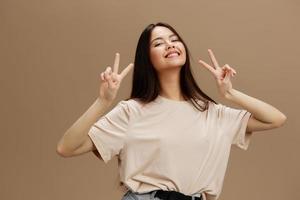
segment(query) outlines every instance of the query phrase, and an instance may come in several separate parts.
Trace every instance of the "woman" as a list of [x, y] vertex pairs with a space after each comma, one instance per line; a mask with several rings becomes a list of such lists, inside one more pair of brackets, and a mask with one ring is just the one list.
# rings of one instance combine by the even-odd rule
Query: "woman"
[[203, 199], [216, 200], [220, 195], [232, 143], [243, 150], [247, 149], [253, 132], [271, 129], [282, 126], [286, 120], [286, 116], [281, 112], [269, 104], [240, 92], [232, 87], [231, 78], [236, 75], [236, 71], [228, 65], [220, 67], [212, 51], [208, 51], [212, 62], [212, 66], [201, 60], [198, 62], [204, 67], [209, 70], [214, 77], [221, 97], [242, 107], [244, 109], [236, 109], [217, 103], [205, 94], [197, 85], [191, 73], [188, 48], [177, 32], [169, 25], [165, 23], [158, 23], [147, 26], [140, 36], [136, 51], [133, 76], [133, 84], [130, 98], [119, 102], [111, 111], [104, 115], [108, 108], [113, 102], [123, 79], [133, 67], [131, 63], [118, 75], [120, 54], [116, 54], [113, 71], [109, 65], [101, 75], [101, 82], [99, 96], [91, 106], [66, 132], [59, 142], [57, 148], [57, 152], [64, 157], [75, 156], [91, 151], [106, 163], [114, 156], [118, 156], [121, 183], [126, 186], [127, 191], [123, 199]]

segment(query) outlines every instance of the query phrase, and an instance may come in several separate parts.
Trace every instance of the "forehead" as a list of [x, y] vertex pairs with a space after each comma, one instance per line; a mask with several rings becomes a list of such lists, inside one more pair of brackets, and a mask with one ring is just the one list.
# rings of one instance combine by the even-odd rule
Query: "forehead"
[[156, 26], [152, 31], [151, 36], [151, 40], [156, 39], [154, 38], [161, 37], [166, 38], [173, 34], [176, 34], [174, 33], [169, 29], [165, 27], [161, 26]]

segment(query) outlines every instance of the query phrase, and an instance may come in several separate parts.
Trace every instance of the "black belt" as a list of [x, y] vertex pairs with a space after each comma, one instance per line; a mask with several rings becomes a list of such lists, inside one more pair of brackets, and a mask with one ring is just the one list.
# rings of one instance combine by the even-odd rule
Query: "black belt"
[[[160, 199], [167, 200], [192, 200], [192, 196], [186, 195], [182, 193], [175, 191], [171, 191], [157, 190], [157, 191], [154, 196], [155, 197], [159, 197]], [[195, 195], [194, 200], [202, 200], [202, 194], [200, 197], [196, 197]]]

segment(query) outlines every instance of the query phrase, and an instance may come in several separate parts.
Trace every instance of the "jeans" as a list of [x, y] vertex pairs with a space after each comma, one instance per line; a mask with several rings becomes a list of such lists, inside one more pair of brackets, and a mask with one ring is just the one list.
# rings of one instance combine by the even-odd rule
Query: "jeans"
[[[128, 190], [123, 196], [121, 200], [162, 200], [158, 197], [154, 197], [154, 196], [156, 192], [156, 190], [145, 193], [140, 194], [133, 192], [130, 190]], [[192, 196], [191, 194], [192, 200], [194, 200], [194, 197], [200, 197], [200, 194], [193, 194]]]

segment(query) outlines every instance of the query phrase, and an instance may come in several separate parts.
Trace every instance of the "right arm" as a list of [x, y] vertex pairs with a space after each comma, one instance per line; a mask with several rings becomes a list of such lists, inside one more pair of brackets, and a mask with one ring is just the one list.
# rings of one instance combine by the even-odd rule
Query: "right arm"
[[88, 133], [93, 124], [102, 116], [104, 115], [111, 104], [114, 100], [117, 94], [117, 92], [123, 79], [133, 67], [132, 63], [127, 66], [119, 75], [118, 72], [120, 55], [117, 52], [115, 59], [113, 70], [108, 66], [105, 71], [101, 73], [101, 83], [99, 92], [99, 96], [96, 100], [82, 116], [65, 132], [63, 136], [60, 140], [57, 145], [56, 150], [58, 154], [64, 157], [69, 157], [81, 154], [92, 151], [100, 158], [100, 154], [96, 152], [96, 148], [92, 141], [88, 135]]
[[57, 153], [63, 157], [67, 157], [79, 155], [87, 152], [96, 150], [96, 149], [92, 141], [88, 135], [88, 132], [91, 127], [99, 118], [105, 114], [111, 104], [112, 103], [97, 98], [96, 100], [82, 116], [68, 129], [60, 140], [57, 145]]

